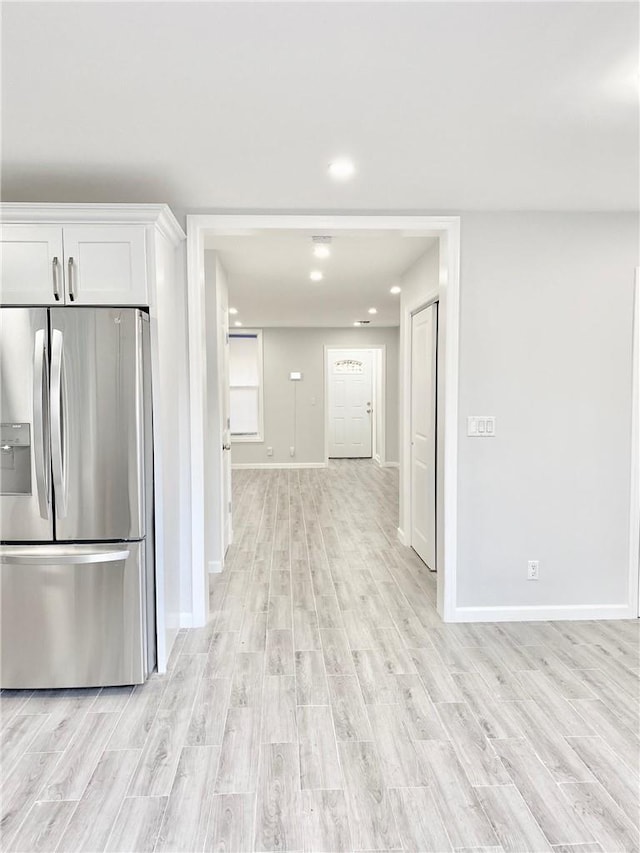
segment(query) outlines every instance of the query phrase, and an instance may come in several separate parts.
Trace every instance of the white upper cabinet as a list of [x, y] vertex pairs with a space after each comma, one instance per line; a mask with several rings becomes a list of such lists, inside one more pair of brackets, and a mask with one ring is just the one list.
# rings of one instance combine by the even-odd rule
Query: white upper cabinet
[[0, 303], [7, 305], [51, 305], [64, 303], [63, 238], [63, 229], [59, 226], [35, 224], [31, 225], [15, 224], [3, 224], [0, 228]]
[[147, 227], [144, 223], [29, 224], [3, 223], [0, 227], [0, 305], [78, 305], [149, 306], [147, 266]]
[[88, 305], [130, 305], [143, 306], [148, 305], [145, 235], [145, 225], [80, 224], [65, 226], [63, 231], [67, 304]]

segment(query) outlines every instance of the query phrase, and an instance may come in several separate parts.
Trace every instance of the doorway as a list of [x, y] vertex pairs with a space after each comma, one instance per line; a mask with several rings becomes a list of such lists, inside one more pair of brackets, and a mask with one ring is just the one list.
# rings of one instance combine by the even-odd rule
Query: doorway
[[384, 345], [365, 347], [342, 347], [325, 346], [324, 372], [325, 376], [325, 461], [334, 458], [374, 459], [380, 465], [385, 465], [385, 393], [386, 349]]
[[[400, 522], [398, 529], [399, 540], [406, 545], [410, 526], [411, 499], [410, 454], [410, 340], [411, 314], [429, 299], [439, 301], [439, 351], [441, 381], [438, 387], [438, 457], [437, 476], [438, 526], [437, 549], [437, 605], [440, 616], [447, 622], [459, 619], [456, 601], [458, 419], [460, 218], [455, 216], [333, 215], [229, 214], [200, 214], [187, 216], [188, 255], [190, 403], [191, 424], [192, 516], [192, 560], [191, 609], [193, 626], [205, 625], [208, 614], [208, 575], [205, 571], [204, 534], [206, 523], [204, 447], [205, 441], [204, 425], [207, 409], [221, 422], [220, 397], [207, 398], [203, 367], [208, 349], [215, 344], [205, 322], [205, 242], [213, 236], [235, 234], [266, 233], [286, 229], [303, 231], [309, 234], [330, 232], [337, 235], [367, 232], [433, 237], [439, 244], [439, 269], [430, 287], [412, 286], [402, 291], [400, 334], [400, 402], [399, 423], [400, 445]], [[221, 484], [221, 467], [217, 459], [207, 474], [215, 483]]]
[[413, 314], [411, 320], [411, 499], [411, 546], [431, 571], [437, 571], [437, 526], [436, 522], [437, 504], [437, 350], [438, 326], [438, 303], [434, 302]]

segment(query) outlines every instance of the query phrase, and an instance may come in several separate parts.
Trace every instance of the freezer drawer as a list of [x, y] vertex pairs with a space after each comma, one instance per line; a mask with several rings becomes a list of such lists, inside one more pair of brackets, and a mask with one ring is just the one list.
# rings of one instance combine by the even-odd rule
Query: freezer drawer
[[95, 545], [0, 546], [0, 687], [5, 688], [53, 688], [99, 686], [142, 683], [147, 676], [144, 541]]

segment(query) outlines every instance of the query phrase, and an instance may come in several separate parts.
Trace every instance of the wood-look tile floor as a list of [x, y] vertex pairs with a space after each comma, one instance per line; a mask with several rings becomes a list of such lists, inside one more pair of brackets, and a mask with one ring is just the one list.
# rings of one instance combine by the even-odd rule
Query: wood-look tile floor
[[211, 579], [211, 624], [179, 634], [167, 674], [136, 688], [1, 693], [1, 823], [4, 851], [354, 851], [359, 850], [464, 851], [633, 851], [638, 849], [638, 623], [630, 622], [443, 625], [434, 609], [435, 579], [412, 551], [397, 544], [397, 473], [362, 462], [343, 461], [323, 470], [234, 472], [235, 534], [226, 572]]

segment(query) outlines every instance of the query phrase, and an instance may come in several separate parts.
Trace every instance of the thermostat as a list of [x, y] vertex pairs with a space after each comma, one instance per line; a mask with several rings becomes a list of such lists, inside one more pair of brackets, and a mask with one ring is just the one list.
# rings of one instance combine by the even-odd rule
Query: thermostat
[[290, 372], [290, 380], [294, 381], [298, 381], [302, 380], [302, 373], [300, 372]]

